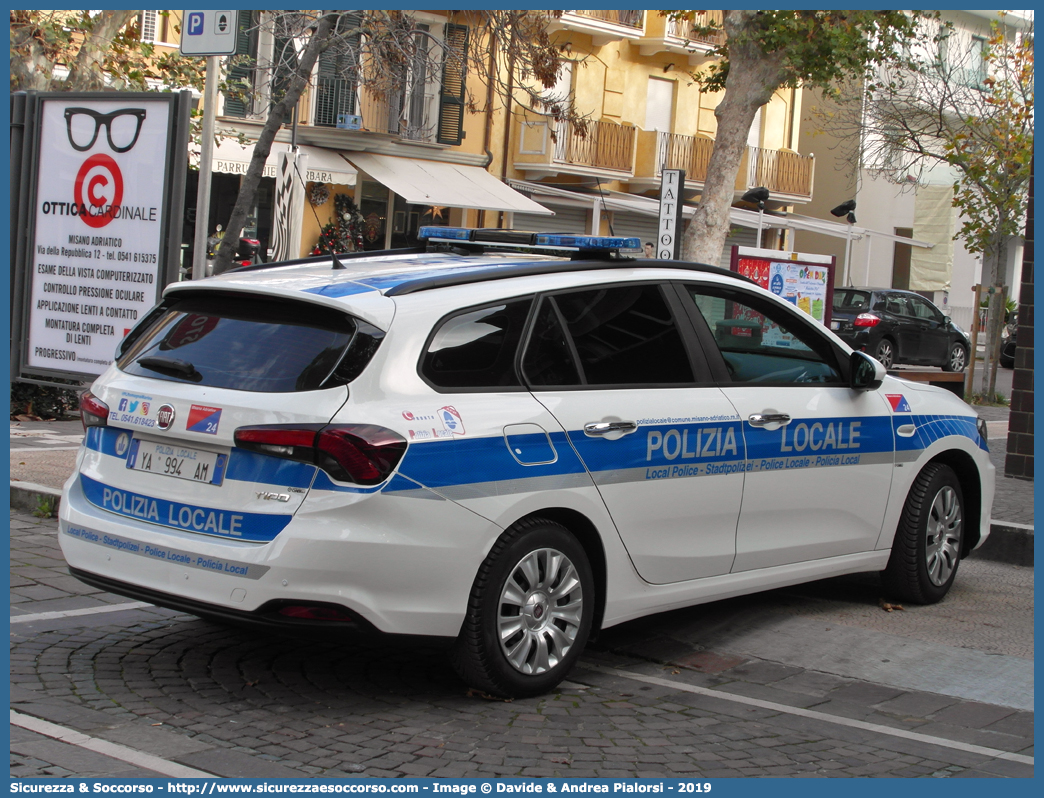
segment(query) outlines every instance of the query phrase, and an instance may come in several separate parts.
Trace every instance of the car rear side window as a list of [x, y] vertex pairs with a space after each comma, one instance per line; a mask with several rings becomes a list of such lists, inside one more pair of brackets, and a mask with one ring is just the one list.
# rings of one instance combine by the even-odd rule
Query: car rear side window
[[484, 307], [467, 309], [444, 319], [437, 327], [422, 358], [421, 373], [434, 387], [446, 389], [489, 389], [520, 388], [521, 384], [515, 368], [515, 358], [532, 302], [528, 297]]
[[541, 386], [582, 384], [594, 386], [677, 385], [694, 383], [693, 369], [679, 329], [660, 286], [646, 284], [617, 286], [568, 292], [544, 298], [523, 362], [523, 370], [530, 385]]
[[231, 294], [193, 294], [168, 298], [158, 312], [149, 315], [145, 329], [133, 331], [134, 339], [116, 363], [126, 373], [158, 379], [245, 391], [281, 393], [316, 390], [350, 383], [369, 362], [383, 337], [382, 331], [343, 312], [315, 304]]
[[832, 304], [833, 309], [845, 312], [863, 312], [869, 309], [871, 296], [869, 292], [851, 289], [835, 289]]

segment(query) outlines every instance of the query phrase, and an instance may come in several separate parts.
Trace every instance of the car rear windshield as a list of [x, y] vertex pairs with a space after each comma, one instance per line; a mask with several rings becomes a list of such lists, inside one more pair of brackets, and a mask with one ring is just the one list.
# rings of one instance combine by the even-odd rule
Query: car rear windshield
[[167, 299], [131, 332], [116, 363], [126, 373], [158, 379], [246, 391], [279, 393], [316, 390], [347, 384], [358, 376], [374, 354], [384, 333], [344, 312], [315, 304], [225, 293], [177, 295]]
[[870, 300], [871, 296], [870, 292], [850, 289], [835, 289], [834, 292], [832, 306], [834, 310], [847, 311], [851, 312], [856, 311], [865, 311], [870, 309]]

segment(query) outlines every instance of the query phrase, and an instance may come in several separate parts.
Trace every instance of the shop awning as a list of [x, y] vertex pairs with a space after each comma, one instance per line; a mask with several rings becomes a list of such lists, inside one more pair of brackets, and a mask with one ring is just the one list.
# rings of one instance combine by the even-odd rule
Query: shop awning
[[[305, 182], [323, 182], [350, 186], [355, 185], [357, 172], [355, 168], [341, 157], [337, 152], [312, 146], [300, 145], [298, 150], [307, 156], [303, 175]], [[243, 146], [233, 139], [226, 138], [216, 145], [214, 152], [213, 171], [228, 174], [245, 174], [253, 154], [253, 142]], [[279, 153], [289, 151], [290, 143], [274, 142], [263, 173], [265, 177], [275, 177]], [[198, 160], [199, 146], [194, 144], [189, 147], [195, 159]]]
[[345, 153], [345, 157], [361, 171], [413, 204], [536, 214], [555, 215], [552, 211], [511, 188], [480, 167], [367, 153]]

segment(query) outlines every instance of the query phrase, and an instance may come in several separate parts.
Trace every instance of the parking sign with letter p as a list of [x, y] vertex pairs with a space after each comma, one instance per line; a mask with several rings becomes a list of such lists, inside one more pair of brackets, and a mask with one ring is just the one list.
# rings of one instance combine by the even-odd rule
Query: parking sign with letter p
[[204, 10], [202, 11], [183, 11], [184, 30], [180, 45], [180, 54], [191, 56], [214, 56], [235, 54], [238, 24], [238, 12], [233, 10], [222, 10], [214, 11]]

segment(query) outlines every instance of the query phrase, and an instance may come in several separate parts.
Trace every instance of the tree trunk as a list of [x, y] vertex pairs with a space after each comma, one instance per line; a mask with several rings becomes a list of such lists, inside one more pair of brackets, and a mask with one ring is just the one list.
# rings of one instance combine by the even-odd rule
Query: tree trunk
[[[773, 93], [784, 79], [782, 52], [767, 53], [751, 44], [729, 47], [729, 69], [723, 99], [714, 112], [718, 122], [713, 149], [708, 165], [707, 177], [699, 204], [684, 233], [681, 249], [685, 260], [714, 264], [718, 263], [730, 226], [729, 212], [734, 197], [736, 180], [746, 147], [749, 130], [758, 109], [770, 101]], [[724, 26], [728, 36], [750, 24], [755, 11], [725, 11]]]
[[987, 334], [986, 338], [981, 392], [988, 404], [996, 401], [996, 381], [1001, 335], [1005, 321], [1005, 303], [1002, 291], [1004, 280], [1004, 266], [1006, 259], [1007, 241], [999, 235], [991, 258], [992, 266], [989, 283], [995, 291], [990, 296], [987, 319]]
[[121, 88], [106, 86], [104, 80], [105, 74], [101, 66], [114, 38], [139, 12], [135, 10], [106, 10], [100, 12], [95, 19], [93, 28], [79, 49], [75, 58], [69, 66], [69, 74], [64, 83], [63, 89], [70, 91], [96, 91], [108, 88]]
[[286, 116], [297, 103], [310, 78], [313, 67], [320, 53], [326, 46], [334, 29], [336, 13], [328, 13], [320, 18], [301, 56], [286, 94], [279, 102], [272, 106], [254, 148], [250, 164], [242, 180], [238, 197], [214, 261], [213, 274], [222, 273], [232, 267], [232, 257], [236, 249], [249, 209], [254, 205], [260, 180], [276, 134]]

